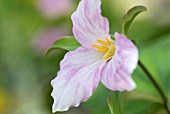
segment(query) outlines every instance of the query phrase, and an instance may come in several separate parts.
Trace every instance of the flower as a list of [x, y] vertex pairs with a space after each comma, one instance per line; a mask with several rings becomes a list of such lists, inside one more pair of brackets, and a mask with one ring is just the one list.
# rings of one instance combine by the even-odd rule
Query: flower
[[134, 44], [125, 36], [121, 34], [117, 33], [114, 34], [116, 41], [112, 40], [109, 34], [109, 24], [107, 19], [101, 15], [101, 0], [81, 0], [78, 7], [77, 11], [72, 14], [73, 28], [73, 33], [75, 37], [82, 46], [73, 51], [68, 52], [63, 59], [60, 64], [60, 70], [57, 75], [57, 76], [51, 83], [53, 87], [52, 97], [54, 98], [53, 112], [60, 111], [66, 111], [72, 106], [77, 107], [82, 102], [86, 101], [90, 97], [97, 87], [100, 81], [109, 89], [113, 91], [130, 91], [134, 89], [136, 85], [132, 79], [131, 74], [137, 66], [138, 56], [138, 51]]
[[69, 14], [70, 10], [72, 10], [73, 4], [74, 3], [70, 0], [38, 0], [38, 1], [37, 5], [39, 10], [43, 13], [43, 15], [49, 19], [53, 19], [57, 17]]
[[57, 27], [52, 27], [42, 28], [40, 31], [39, 29], [37, 33], [37, 30], [35, 34], [33, 37], [33, 39], [31, 43], [35, 51], [42, 54], [43, 53], [52, 45], [54, 41], [58, 40], [63, 36], [65, 35], [63, 34], [67, 34], [69, 33], [67, 28], [69, 27], [65, 26], [59, 26]]

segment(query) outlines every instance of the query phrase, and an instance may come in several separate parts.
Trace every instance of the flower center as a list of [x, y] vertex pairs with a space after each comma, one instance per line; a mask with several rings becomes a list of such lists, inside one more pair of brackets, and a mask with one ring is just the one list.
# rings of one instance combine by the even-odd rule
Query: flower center
[[97, 39], [97, 42], [101, 45], [93, 44], [92, 43], [92, 47], [99, 49], [96, 51], [101, 52], [105, 52], [105, 55], [103, 57], [104, 59], [108, 59], [114, 55], [116, 48], [115, 44], [113, 43], [115, 42], [110, 41], [107, 37], [106, 40], [103, 40]]

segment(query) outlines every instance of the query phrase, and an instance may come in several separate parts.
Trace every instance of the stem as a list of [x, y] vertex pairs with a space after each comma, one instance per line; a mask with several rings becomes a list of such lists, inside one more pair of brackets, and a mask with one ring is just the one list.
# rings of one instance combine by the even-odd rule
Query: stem
[[155, 87], [162, 98], [164, 103], [164, 105], [168, 113], [170, 114], [170, 112], [168, 108], [168, 107], [167, 103], [168, 105], [168, 100], [165, 94], [162, 89], [156, 81], [151, 74], [140, 60], [139, 59], [138, 63], [141, 68], [145, 73], [151, 81]]

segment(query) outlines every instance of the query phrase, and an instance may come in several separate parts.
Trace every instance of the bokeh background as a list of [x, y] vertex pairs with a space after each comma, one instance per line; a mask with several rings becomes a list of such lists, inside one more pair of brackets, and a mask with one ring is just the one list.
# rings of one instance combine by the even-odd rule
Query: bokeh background
[[[52, 89], [50, 82], [56, 75], [59, 68], [59, 62], [67, 51], [61, 50], [57, 50], [47, 56], [43, 55], [44, 51], [49, 48], [52, 43], [60, 37], [66, 35], [72, 35], [72, 23], [70, 17], [75, 10], [80, 0], [0, 0], [0, 114], [52, 114], [51, 109], [53, 101], [52, 97], [50, 96]], [[108, 18], [110, 22], [110, 30], [112, 34], [116, 31], [120, 33], [121, 31], [121, 18], [128, 9], [136, 5], [142, 5], [147, 6], [149, 10], [137, 17], [132, 26], [129, 33], [129, 38], [135, 40], [140, 51], [140, 58], [151, 72], [166, 94], [170, 98], [170, 0], [102, 0], [102, 14]], [[137, 68], [133, 74], [133, 78], [137, 84], [137, 88], [132, 92], [125, 93], [125, 114], [166, 114], [162, 104], [162, 100], [150, 81], [140, 68]], [[71, 108], [68, 112], [60, 113], [63, 114], [110, 114], [106, 99], [109, 92], [101, 83], [93, 96], [86, 102], [81, 104], [81, 106], [77, 108]]]

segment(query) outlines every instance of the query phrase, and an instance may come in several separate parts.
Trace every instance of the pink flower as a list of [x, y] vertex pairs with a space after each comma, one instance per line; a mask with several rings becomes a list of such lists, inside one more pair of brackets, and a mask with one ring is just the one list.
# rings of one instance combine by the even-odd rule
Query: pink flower
[[52, 19], [50, 18], [55, 18], [59, 16], [67, 15], [70, 11], [71, 8], [72, 10], [73, 5], [72, 0], [38, 0], [38, 8], [44, 15], [46, 17]]
[[53, 43], [55, 41], [59, 39], [63, 36], [65, 35], [63, 34], [69, 33], [67, 28], [65, 27], [48, 27], [50, 28], [45, 28], [40, 30], [37, 32], [36, 33], [34, 36], [33, 45], [34, 49], [38, 52], [43, 53], [49, 48], [50, 48], [50, 47]]
[[60, 111], [66, 111], [72, 106], [77, 107], [82, 102], [86, 101], [93, 93], [97, 87], [100, 81], [109, 89], [113, 91], [129, 91], [133, 90], [136, 86], [134, 82], [131, 77], [131, 74], [137, 66], [138, 56], [138, 51], [134, 44], [125, 36], [121, 34], [117, 33], [114, 34], [116, 41], [112, 40], [109, 34], [109, 24], [107, 19], [101, 15], [101, 0], [81, 0], [78, 7], [77, 11], [72, 15], [73, 27], [73, 33], [75, 37], [79, 42], [82, 46], [77, 49], [73, 51], [68, 52], [63, 59], [60, 64], [60, 70], [57, 75], [57, 76], [51, 83], [53, 87], [52, 97], [54, 98], [53, 112]]

